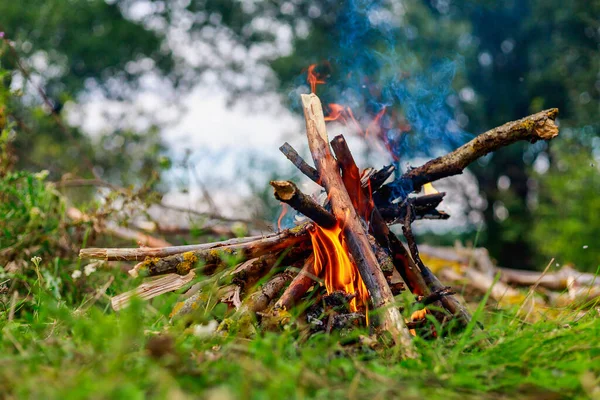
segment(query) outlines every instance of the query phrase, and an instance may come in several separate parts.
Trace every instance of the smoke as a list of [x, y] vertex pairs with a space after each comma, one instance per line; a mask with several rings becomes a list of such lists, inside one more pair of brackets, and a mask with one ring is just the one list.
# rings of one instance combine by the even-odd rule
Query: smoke
[[[462, 59], [436, 59], [422, 60], [427, 49], [416, 53], [409, 50], [408, 42], [414, 44], [418, 33], [417, 29], [407, 21], [408, 4], [399, 1], [369, 0], [349, 0], [329, 5], [337, 17], [331, 35], [332, 48], [328, 50], [327, 63], [319, 63], [322, 75], [327, 75], [327, 84], [318, 87], [317, 92], [323, 99], [324, 104], [335, 102], [351, 107], [355, 115], [365, 127], [385, 106], [386, 111], [379, 124], [381, 129], [377, 136], [377, 140], [383, 141], [396, 164], [417, 157], [432, 157], [441, 151], [454, 148], [465, 142], [468, 136], [454, 119], [454, 111], [448, 104], [448, 98], [454, 93], [452, 85], [457, 69], [462, 66]], [[290, 95], [297, 97], [297, 91]]]

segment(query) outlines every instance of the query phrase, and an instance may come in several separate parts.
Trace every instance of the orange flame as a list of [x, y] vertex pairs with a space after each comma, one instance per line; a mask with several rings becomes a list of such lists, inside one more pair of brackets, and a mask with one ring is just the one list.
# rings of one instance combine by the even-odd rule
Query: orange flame
[[386, 111], [386, 107], [383, 107], [377, 114], [371, 123], [370, 123], [365, 132], [365, 138], [369, 138], [369, 136], [372, 136], [377, 129], [377, 134], [381, 133], [380, 121]]
[[287, 213], [288, 208], [286, 203], [281, 203], [282, 207], [282, 210], [279, 216], [277, 224], [279, 232], [280, 231], [282, 230], [281, 224], [284, 217]]
[[428, 195], [435, 194], [439, 193], [433, 186], [431, 183], [427, 183], [423, 185], [423, 190], [425, 195]]
[[358, 308], [363, 306], [366, 308], [369, 295], [365, 285], [361, 278], [357, 268], [350, 259], [346, 242], [340, 226], [336, 225], [333, 229], [326, 229], [316, 226], [310, 232], [314, 255], [315, 260], [314, 265], [315, 273], [324, 278], [327, 293], [331, 293], [335, 291], [341, 291], [352, 294], [356, 293], [357, 295], [349, 304], [351, 311], [356, 312]]
[[[417, 321], [425, 319], [428, 313], [429, 314], [430, 313], [428, 309], [421, 309], [423, 310], [418, 310], [412, 313], [410, 320], [414, 322], [415, 321]], [[416, 330], [414, 329], [410, 329], [409, 331], [412, 336], [417, 336]]]
[[307, 76], [307, 82], [310, 84], [311, 88], [311, 93], [315, 93], [317, 85], [321, 84], [325, 84], [325, 81], [319, 77], [319, 76], [315, 71], [317, 64], [313, 64], [308, 67]]
[[334, 103], [330, 103], [328, 106], [330, 111], [328, 115], [323, 118], [327, 121], [338, 121], [347, 126], [351, 123], [359, 134], [364, 135], [363, 130], [359, 123], [354, 116], [352, 109], [349, 107]]

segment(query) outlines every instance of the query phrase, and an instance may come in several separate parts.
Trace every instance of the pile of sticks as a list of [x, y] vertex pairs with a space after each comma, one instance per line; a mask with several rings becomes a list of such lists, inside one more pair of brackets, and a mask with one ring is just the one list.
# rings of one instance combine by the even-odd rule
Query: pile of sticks
[[[80, 258], [114, 261], [140, 261], [131, 272], [159, 279], [145, 283], [134, 291], [112, 298], [115, 310], [126, 305], [132, 296], [150, 298], [190, 283], [198, 272], [210, 277], [193, 286], [183, 302], [176, 307], [175, 315], [193, 311], [210, 282], [216, 283], [218, 298], [235, 309], [235, 315], [253, 315], [264, 327], [292, 309], [304, 310], [306, 314], [315, 314], [315, 308], [308, 307], [307, 298], [336, 310], [332, 315], [310, 318], [329, 329], [336, 324], [341, 325], [368, 320], [379, 331], [388, 333], [409, 358], [415, 356], [410, 330], [417, 322], [403, 317], [394, 297], [403, 289], [412, 293], [422, 305], [433, 304], [445, 312], [438, 315], [441, 320], [453, 319], [458, 324], [468, 324], [470, 314], [449, 289], [442, 284], [421, 259], [410, 225], [417, 219], [446, 219], [448, 215], [437, 209], [445, 194], [441, 193], [415, 197], [424, 184], [460, 173], [473, 161], [499, 148], [520, 140], [534, 141], [551, 139], [559, 133], [554, 121], [558, 110], [550, 109], [504, 125], [482, 134], [454, 151], [400, 175], [393, 166], [360, 171], [343, 136], [337, 136], [329, 141], [320, 100], [315, 94], [301, 95], [309, 147], [315, 167], [310, 166], [287, 142], [279, 149], [303, 173], [327, 191], [327, 201], [323, 205], [302, 192], [290, 181], [271, 181], [276, 198], [294, 208], [309, 219], [294, 228], [264, 236], [245, 237], [214, 243], [156, 248], [108, 249], [81, 249]], [[370, 315], [352, 315], [342, 306], [354, 297], [354, 293], [324, 293], [322, 272], [315, 271], [315, 256], [310, 234], [317, 228], [331, 229], [340, 226], [351, 259], [368, 291]], [[394, 224], [400, 224], [409, 249], [388, 227]], [[230, 268], [231, 260], [238, 263]]]

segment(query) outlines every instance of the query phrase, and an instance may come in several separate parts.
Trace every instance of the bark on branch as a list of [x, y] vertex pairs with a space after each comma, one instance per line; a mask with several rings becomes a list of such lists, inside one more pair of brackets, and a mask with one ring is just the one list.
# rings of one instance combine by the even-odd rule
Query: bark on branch
[[320, 179], [318, 171], [307, 163], [305, 161], [289, 143], [285, 142], [279, 149], [303, 174], [315, 182], [315, 183], [320, 184]]
[[108, 261], [139, 261], [144, 260], [149, 257], [165, 257], [189, 252], [209, 250], [216, 250], [237, 249], [251, 246], [255, 243], [262, 243], [282, 241], [291, 236], [295, 237], [304, 235], [305, 239], [308, 238], [306, 226], [303, 226], [265, 236], [257, 236], [231, 239], [226, 241], [189, 245], [154, 248], [93, 248], [81, 249], [79, 257], [83, 259], [100, 259]]
[[432, 160], [421, 166], [413, 169], [404, 174], [400, 179], [412, 181], [412, 189], [417, 192], [423, 184], [454, 175], [461, 174], [466, 167], [477, 159], [500, 148], [521, 140], [533, 142], [552, 139], [558, 135], [559, 131], [555, 121], [558, 111], [557, 107], [537, 113], [516, 121], [510, 122], [481, 134], [469, 142], [450, 153]]
[[290, 181], [271, 181], [270, 183], [274, 190], [274, 194], [277, 199], [288, 204], [293, 208], [312, 220], [318, 225], [324, 228], [329, 229], [333, 228], [337, 223], [337, 222], [334, 216], [311, 198], [300, 191], [294, 183]]

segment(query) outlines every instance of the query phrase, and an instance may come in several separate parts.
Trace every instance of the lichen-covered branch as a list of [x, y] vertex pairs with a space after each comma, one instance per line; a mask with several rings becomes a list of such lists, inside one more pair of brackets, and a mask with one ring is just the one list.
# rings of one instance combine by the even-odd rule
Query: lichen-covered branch
[[191, 251], [162, 258], [148, 258], [137, 266], [138, 271], [151, 276], [160, 275], [168, 273], [176, 273], [182, 275], [186, 274], [198, 264], [203, 263], [210, 266], [218, 266], [224, 263], [223, 259], [227, 257], [237, 258], [243, 260], [262, 256], [268, 254], [273, 254], [298, 245], [303, 242], [309, 243], [306, 229], [313, 224], [307, 224], [290, 230], [286, 230], [287, 234], [283, 237], [274, 236], [246, 243], [216, 248]]
[[225, 241], [190, 245], [162, 247], [156, 248], [93, 248], [81, 249], [79, 257], [83, 259], [101, 259], [107, 261], [139, 261], [144, 260], [149, 257], [157, 258], [170, 256], [187, 252], [201, 251], [205, 250], [230, 249], [242, 248], [247, 246], [251, 246], [254, 242], [274, 242], [284, 240], [288, 237], [307, 236], [306, 226], [303, 226], [264, 236], [256, 236], [231, 239]]

